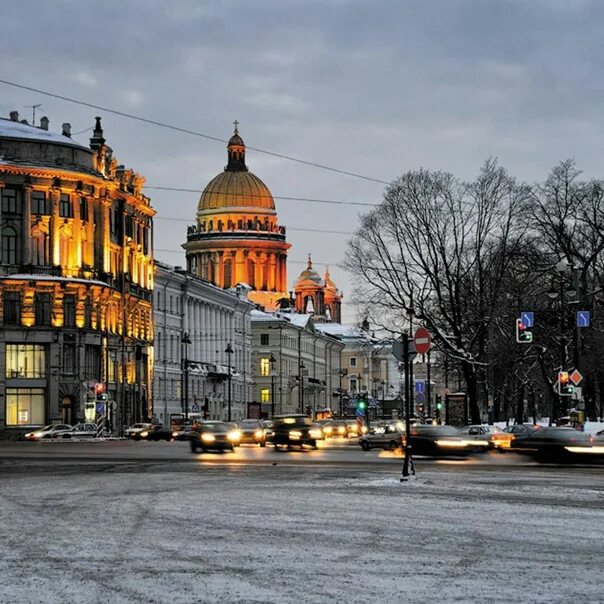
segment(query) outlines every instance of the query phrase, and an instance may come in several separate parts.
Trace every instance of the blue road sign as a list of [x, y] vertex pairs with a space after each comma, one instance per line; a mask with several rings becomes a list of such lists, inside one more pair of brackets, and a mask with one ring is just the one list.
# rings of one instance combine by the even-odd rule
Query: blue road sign
[[425, 381], [423, 380], [419, 380], [415, 381], [415, 392], [418, 393], [424, 393], [425, 391]]
[[104, 415], [105, 413], [105, 403], [101, 402], [97, 402], [96, 405], [96, 411], [97, 415]]
[[577, 327], [590, 327], [590, 311], [577, 311], [576, 318], [576, 323]]
[[420, 393], [417, 393], [415, 398], [415, 402], [419, 404], [423, 404], [425, 401], [425, 397], [423, 392], [418, 392]]
[[191, 407], [191, 411], [194, 412], [199, 412], [199, 405], [195, 403], [193, 403]]
[[530, 328], [534, 327], [534, 312], [532, 311], [522, 311], [520, 316], [522, 323], [526, 328]]

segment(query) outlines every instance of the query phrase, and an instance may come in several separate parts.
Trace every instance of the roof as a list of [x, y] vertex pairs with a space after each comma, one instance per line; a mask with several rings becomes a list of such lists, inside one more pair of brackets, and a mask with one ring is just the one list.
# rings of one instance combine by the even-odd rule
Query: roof
[[43, 142], [65, 145], [82, 148], [88, 150], [88, 148], [81, 145], [72, 138], [33, 126], [14, 121], [4, 118], [0, 118], [0, 137], [30, 140], [35, 140]]
[[201, 195], [198, 206], [198, 212], [210, 210], [233, 208], [255, 208], [275, 211], [275, 204], [271, 193], [267, 186], [259, 178], [249, 171], [225, 171], [209, 182]]

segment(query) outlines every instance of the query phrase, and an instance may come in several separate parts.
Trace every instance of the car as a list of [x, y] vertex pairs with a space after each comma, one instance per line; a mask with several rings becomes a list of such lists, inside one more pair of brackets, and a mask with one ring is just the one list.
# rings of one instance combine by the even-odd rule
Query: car
[[604, 461], [604, 447], [595, 441], [592, 435], [586, 434], [571, 427], [548, 427], [532, 432], [527, 438], [514, 440], [512, 444], [512, 449], [517, 452], [530, 455], [538, 461], [566, 462], [571, 461]]
[[241, 436], [240, 443], [246, 443], [257, 444], [261, 447], [266, 447], [266, 432], [260, 420], [252, 419], [241, 420], [238, 426]]
[[378, 425], [373, 428], [366, 434], [365, 434], [358, 439], [358, 443], [363, 450], [367, 451], [373, 448], [380, 448], [394, 450], [402, 446], [402, 434], [399, 430], [396, 425]]
[[266, 442], [272, 442], [273, 438], [273, 422], [271, 421], [265, 420], [261, 422], [263, 428], [265, 432]]
[[275, 416], [273, 419], [273, 443], [276, 450], [280, 450], [284, 448], [300, 447], [303, 448], [306, 444], [317, 449], [317, 441], [320, 436], [321, 430], [313, 425], [311, 420], [308, 416], [300, 414]]
[[333, 430], [331, 426], [332, 419], [325, 419], [316, 421], [314, 425], [321, 429], [323, 436], [323, 440], [329, 438], [332, 434]]
[[172, 440], [181, 441], [187, 441], [190, 439], [192, 430], [192, 424], [186, 424], [184, 425], [172, 425], [171, 434]]
[[316, 440], [325, 440], [325, 434], [324, 434], [322, 425], [318, 422], [313, 422], [312, 424], [312, 428], [314, 431], [315, 436], [316, 434]]
[[69, 432], [72, 430], [72, 426], [65, 424], [55, 424], [51, 425], [48, 425], [41, 428], [25, 434], [24, 437], [27, 440], [32, 441], [47, 440], [56, 438], [61, 434]]
[[131, 438], [135, 440], [158, 441], [163, 440], [168, 441], [172, 439], [172, 431], [160, 424], [150, 424], [148, 427], [141, 431], [134, 434]]
[[484, 451], [491, 449], [502, 449], [509, 441], [509, 435], [495, 426], [483, 425], [476, 424], [463, 427], [459, 429], [459, 432], [467, 442], [472, 444], [477, 448]]
[[124, 436], [127, 438], [133, 438], [153, 425], [154, 424], [148, 423], [135, 423], [124, 431]]
[[227, 422], [215, 421], [204, 421], [195, 425], [192, 430], [190, 440], [190, 447], [192, 452], [195, 453], [199, 450], [203, 451], [214, 450], [234, 450], [235, 442], [239, 442], [240, 436], [237, 430], [233, 430], [232, 426]]
[[[439, 456], [458, 455], [464, 455], [471, 451], [471, 449], [456, 427], [445, 425], [438, 426], [418, 424], [410, 427], [410, 444], [413, 455]], [[403, 436], [403, 445], [405, 445], [405, 440]]]
[[347, 422], [344, 420], [333, 420], [323, 428], [324, 433], [328, 436], [332, 438], [338, 437], [342, 438], [346, 438], [348, 435], [348, 431]]
[[513, 424], [504, 428], [502, 432], [500, 449], [509, 449], [514, 441], [526, 438], [536, 431], [541, 429], [541, 426], [530, 424]]
[[97, 428], [96, 424], [90, 423], [79, 423], [72, 427], [70, 431], [61, 432], [57, 432], [53, 437], [59, 439], [86, 438], [95, 438], [97, 434]]
[[362, 434], [367, 432], [367, 428], [363, 423], [359, 428], [359, 423], [355, 420], [346, 420], [346, 436], [349, 438], [354, 438], [358, 437], [360, 433]]

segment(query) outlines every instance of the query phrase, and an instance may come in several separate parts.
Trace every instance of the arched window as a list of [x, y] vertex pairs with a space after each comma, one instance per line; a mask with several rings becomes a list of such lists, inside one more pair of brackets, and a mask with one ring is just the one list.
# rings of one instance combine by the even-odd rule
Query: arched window
[[16, 230], [12, 227], [5, 227], [2, 232], [2, 262], [5, 264], [18, 264], [19, 257], [18, 250], [18, 235]]
[[39, 229], [35, 229], [32, 233], [31, 242], [31, 260], [33, 265], [42, 266], [46, 266], [50, 264], [49, 259], [49, 240], [48, 235]]

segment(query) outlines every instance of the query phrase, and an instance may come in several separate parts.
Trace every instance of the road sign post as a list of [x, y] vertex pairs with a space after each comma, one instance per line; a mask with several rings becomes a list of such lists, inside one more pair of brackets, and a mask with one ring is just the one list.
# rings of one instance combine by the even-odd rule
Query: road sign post
[[431, 339], [430, 334], [427, 329], [421, 327], [416, 330], [413, 340], [415, 345], [415, 350], [417, 354], [426, 354], [430, 350], [431, 344]]
[[577, 311], [576, 318], [576, 326], [580, 328], [585, 328], [590, 326], [590, 311]]

